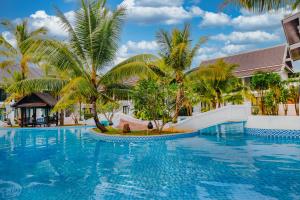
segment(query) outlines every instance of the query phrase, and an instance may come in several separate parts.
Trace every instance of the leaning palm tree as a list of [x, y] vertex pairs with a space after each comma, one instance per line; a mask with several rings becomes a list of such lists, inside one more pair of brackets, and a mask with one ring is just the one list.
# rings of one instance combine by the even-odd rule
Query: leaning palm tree
[[166, 31], [162, 30], [157, 33], [157, 41], [160, 48], [160, 55], [164, 63], [172, 74], [174, 81], [178, 84], [178, 89], [176, 97], [176, 106], [175, 110], [174, 121], [176, 121], [185, 99], [184, 91], [185, 73], [191, 66], [193, 59], [196, 55], [196, 54], [202, 43], [206, 42], [206, 38], [202, 37], [193, 47], [192, 42], [190, 35], [190, 27], [187, 23], [182, 30], [177, 29], [173, 29], [171, 33]]
[[0, 68], [6, 68], [15, 65], [19, 65], [21, 69], [21, 73], [22, 79], [25, 79], [27, 75], [29, 62], [33, 62], [35, 61], [34, 57], [25, 50], [24, 46], [26, 42], [33, 39], [38, 36], [45, 35], [47, 32], [46, 28], [42, 27], [31, 31], [30, 32], [27, 20], [23, 20], [22, 22], [16, 25], [9, 21], [2, 21], [1, 24], [3, 27], [13, 35], [16, 43], [12, 44], [1, 35], [0, 36], [0, 58], [1, 56], [0, 63]]
[[296, 9], [300, 4], [300, 0], [225, 0], [224, 5], [231, 3], [235, 4], [236, 5], [241, 6], [249, 10], [258, 11], [260, 12], [267, 11], [274, 9], [278, 9], [282, 7], [288, 6], [288, 5], [292, 6], [293, 9]]
[[[134, 74], [142, 74], [153, 73], [149, 67], [142, 67], [147, 65], [147, 60], [151, 60], [153, 56], [141, 55], [130, 58], [117, 65], [105, 73], [105, 69], [114, 62], [118, 46], [121, 28], [125, 13], [125, 10], [122, 6], [112, 11], [107, 8], [105, 0], [82, 0], [80, 9], [76, 11], [74, 23], [73, 26], [61, 11], [57, 9], [57, 15], [60, 19], [62, 26], [69, 34], [69, 41], [67, 42], [43, 38], [29, 41], [26, 46], [29, 52], [31, 52], [39, 59], [60, 71], [68, 74], [68, 77], [46, 77], [38, 79], [24, 80], [10, 87], [10, 93], [22, 89], [29, 92], [38, 90], [59, 91], [60, 99], [55, 109], [61, 109], [65, 107], [69, 104], [74, 104], [76, 99], [84, 99], [85, 102], [92, 105], [92, 113], [96, 126], [103, 132], [108, 131], [99, 121], [97, 110], [97, 103], [99, 99], [110, 98], [108, 95], [109, 85], [115, 82], [124, 80]], [[117, 92], [117, 88], [113, 88], [113, 92]], [[143, 59], [143, 63], [138, 61]]]

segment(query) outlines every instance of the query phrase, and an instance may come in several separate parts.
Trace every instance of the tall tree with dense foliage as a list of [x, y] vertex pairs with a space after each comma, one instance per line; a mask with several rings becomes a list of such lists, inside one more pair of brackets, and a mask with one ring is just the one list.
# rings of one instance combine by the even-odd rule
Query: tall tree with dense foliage
[[[27, 91], [42, 90], [55, 90], [60, 88], [60, 100], [56, 106], [57, 107], [67, 102], [71, 102], [78, 97], [83, 97], [87, 103], [92, 105], [92, 113], [96, 126], [103, 132], [108, 131], [99, 121], [97, 110], [97, 101], [101, 98], [108, 98], [107, 93], [108, 85], [124, 78], [126, 78], [133, 74], [141, 71], [139, 59], [143, 60], [144, 65], [146, 59], [151, 60], [151, 56], [143, 55], [136, 56], [124, 61], [105, 73], [105, 69], [115, 61], [122, 24], [125, 14], [125, 8], [119, 7], [115, 10], [107, 9], [105, 0], [90, 0], [88, 1], [82, 0], [80, 9], [76, 11], [73, 26], [61, 11], [57, 10], [57, 15], [62, 23], [62, 27], [69, 33], [69, 41], [67, 42], [44, 38], [27, 44], [30, 51], [34, 51], [35, 56], [39, 57], [45, 62], [59, 70], [68, 73], [69, 77], [65, 79], [59, 78], [47, 78], [31, 80], [27, 80], [11, 87], [11, 92], [25, 87]], [[143, 73], [152, 72], [149, 68], [142, 68]]]
[[30, 41], [39, 36], [47, 34], [47, 29], [43, 27], [33, 30], [29, 30], [29, 28], [27, 20], [23, 20], [22, 22], [16, 25], [9, 21], [2, 21], [1, 24], [3, 27], [13, 35], [16, 43], [12, 44], [1, 35], [0, 36], [0, 68], [5, 68], [10, 67], [14, 65], [19, 65], [21, 69], [21, 75], [22, 79], [26, 78], [28, 72], [29, 62], [36, 62], [35, 57], [26, 51], [26, 48], [24, 48], [26, 42]]

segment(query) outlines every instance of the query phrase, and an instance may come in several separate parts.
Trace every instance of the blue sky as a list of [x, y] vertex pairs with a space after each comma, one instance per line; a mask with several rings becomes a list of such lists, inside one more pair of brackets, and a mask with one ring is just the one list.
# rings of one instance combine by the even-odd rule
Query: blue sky
[[[181, 27], [186, 22], [191, 23], [192, 39], [195, 40], [202, 36], [208, 36], [209, 40], [199, 51], [192, 66], [198, 66], [201, 60], [225, 56], [255, 49], [269, 47], [280, 44], [285, 43], [285, 40], [280, 21], [285, 15], [291, 14], [291, 10], [287, 8], [276, 11], [272, 11], [265, 13], [252, 13], [236, 7], [229, 6], [223, 9], [221, 7], [222, 1], [217, 0], [124, 0], [107, 0], [109, 8], [115, 8], [119, 5], [126, 5], [128, 14], [126, 22], [123, 29], [118, 56], [116, 60], [118, 62], [132, 55], [147, 52], [153, 53], [157, 52], [157, 45], [155, 41], [155, 33], [161, 28], [169, 30], [175, 27]], [[72, 19], [74, 12], [79, 5], [78, 0], [1, 0], [0, 19], [8, 19], [17, 21], [23, 18], [28, 18], [31, 27], [34, 28], [41, 26], [45, 26], [49, 29], [51, 37], [64, 38], [66, 35], [59, 25], [59, 21], [55, 16], [54, 6], [58, 7], [65, 13], [68, 18]], [[0, 28], [0, 33], [13, 43], [13, 37], [7, 32]]]

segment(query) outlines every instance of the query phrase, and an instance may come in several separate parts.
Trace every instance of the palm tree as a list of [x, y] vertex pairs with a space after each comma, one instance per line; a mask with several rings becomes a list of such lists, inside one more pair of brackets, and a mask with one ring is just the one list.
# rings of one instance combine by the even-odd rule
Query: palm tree
[[20, 66], [22, 79], [25, 79], [28, 71], [28, 63], [35, 61], [34, 57], [27, 52], [24, 47], [25, 43], [33, 39], [38, 36], [45, 35], [47, 32], [46, 28], [42, 27], [31, 31], [29, 29], [27, 20], [23, 20], [20, 24], [15, 25], [9, 21], [1, 21], [1, 25], [14, 36], [16, 43], [15, 45], [6, 40], [1, 34], [0, 37], [0, 57], [2, 58], [0, 62], [0, 68], [6, 68], [16, 64]]
[[125, 79], [135, 74], [141, 74], [154, 73], [148, 66], [147, 62], [152, 60], [154, 56], [148, 55], [141, 55], [130, 58], [115, 66], [105, 74], [106, 67], [112, 64], [114, 61], [118, 47], [118, 43], [122, 24], [125, 14], [125, 10], [122, 6], [112, 11], [107, 8], [105, 0], [86, 1], [81, 0], [81, 8], [75, 13], [75, 23], [73, 26], [67, 19], [61, 11], [57, 9], [57, 15], [60, 19], [62, 26], [69, 34], [69, 41], [66, 42], [48, 38], [36, 39], [27, 43], [25, 47], [39, 59], [61, 72], [68, 74], [68, 77], [64, 76], [60, 77], [46, 77], [22, 81], [10, 87], [9, 91], [12, 92], [22, 89], [28, 92], [45, 90], [50, 91], [59, 91], [60, 99], [55, 109], [62, 109], [71, 104], [75, 104], [74, 100], [83, 99], [87, 103], [92, 105], [92, 113], [96, 126], [103, 132], [108, 131], [99, 121], [97, 110], [97, 103], [99, 99], [108, 99], [113, 90], [114, 94], [123, 89], [117, 87], [111, 88], [110, 85], [117, 82]]
[[221, 58], [216, 63], [201, 67], [197, 70], [195, 70], [188, 74], [188, 77], [196, 83], [196, 89], [200, 94], [202, 101], [208, 104], [210, 103], [212, 108], [219, 108], [223, 103], [230, 102], [236, 104], [243, 102], [243, 92], [244, 88], [242, 85], [240, 80], [234, 76], [233, 71], [238, 65], [225, 63]]
[[282, 7], [284, 7], [288, 5], [291, 5], [293, 9], [296, 9], [300, 4], [300, 0], [225, 0], [224, 5], [231, 3], [235, 4], [236, 5], [241, 6], [249, 10], [258, 11], [260, 12], [267, 11], [274, 9], [278, 9]]
[[190, 37], [190, 25], [186, 24], [182, 30], [176, 29], [178, 28], [173, 29], [171, 33], [166, 31], [162, 30], [157, 33], [157, 41], [160, 47], [160, 51], [159, 55], [160, 55], [166, 67], [169, 68], [168, 70], [172, 75], [173, 80], [177, 83], [178, 87], [176, 98], [176, 106], [175, 110], [174, 121], [177, 121], [177, 118], [185, 100], [184, 87], [185, 77], [185, 73], [191, 66], [193, 59], [196, 55], [197, 52], [200, 47], [206, 40], [204, 37], [200, 38], [198, 42], [193, 46], [192, 41]]

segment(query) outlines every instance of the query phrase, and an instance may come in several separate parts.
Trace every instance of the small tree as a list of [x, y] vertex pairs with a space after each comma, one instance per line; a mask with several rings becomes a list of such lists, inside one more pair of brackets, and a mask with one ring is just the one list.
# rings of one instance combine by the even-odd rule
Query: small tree
[[113, 123], [112, 121], [115, 113], [119, 110], [120, 106], [120, 104], [118, 102], [114, 101], [109, 101], [105, 103], [99, 102], [97, 105], [97, 109], [99, 113], [103, 114], [108, 121], [109, 121], [110, 125], [114, 124]]
[[277, 111], [276, 107], [275, 94], [273, 90], [269, 90], [271, 91], [268, 91], [264, 97], [264, 103], [265, 109], [265, 113], [269, 115], [276, 115]]
[[153, 120], [156, 128], [160, 134], [163, 129], [166, 123], [170, 122], [172, 119], [172, 114], [175, 109], [176, 92], [177, 88], [176, 84], [170, 84], [167, 82], [159, 82], [155, 80], [150, 79], [148, 80], [143, 80], [139, 82], [135, 89], [133, 93], [133, 99], [136, 117], [146, 120]]
[[299, 115], [299, 85], [296, 86], [292, 85], [291, 87], [290, 85], [289, 91], [290, 95], [290, 99], [293, 101], [295, 109], [297, 115]]
[[289, 95], [289, 90], [286, 88], [282, 87], [281, 92], [280, 98], [280, 102], [282, 103], [285, 115], [287, 115], [288, 109], [288, 101], [289, 97], [290, 93]]
[[[278, 106], [280, 94], [281, 80], [280, 75], [276, 73], [258, 72], [252, 77], [250, 85], [251, 89], [257, 92], [260, 99], [260, 106], [261, 112], [262, 114], [266, 114], [266, 112], [265, 107], [266, 107], [265, 103], [266, 97], [265, 97], [268, 93], [268, 106], [270, 106], [271, 100], [271, 96], [275, 102], [274, 104], [275, 108], [273, 110], [273, 114], [274, 114], [279, 111], [278, 110]], [[273, 92], [269, 93], [271, 89], [272, 91]]]

